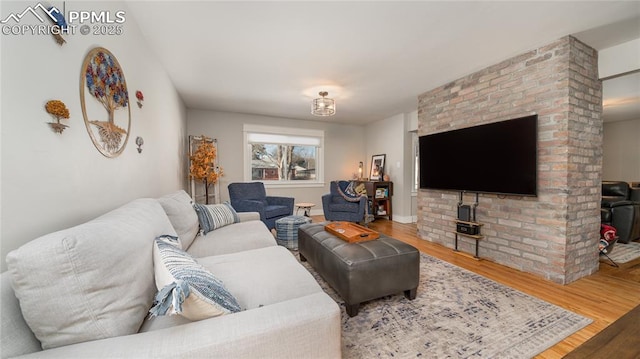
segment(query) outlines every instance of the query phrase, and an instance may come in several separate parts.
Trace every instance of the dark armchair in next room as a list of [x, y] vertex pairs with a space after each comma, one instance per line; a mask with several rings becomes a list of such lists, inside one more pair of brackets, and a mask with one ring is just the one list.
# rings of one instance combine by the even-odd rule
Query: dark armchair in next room
[[601, 213], [601, 222], [612, 226], [616, 228], [618, 237], [618, 242], [627, 243], [632, 240], [640, 238], [640, 188], [631, 188], [627, 182], [617, 181], [602, 181], [602, 188]]

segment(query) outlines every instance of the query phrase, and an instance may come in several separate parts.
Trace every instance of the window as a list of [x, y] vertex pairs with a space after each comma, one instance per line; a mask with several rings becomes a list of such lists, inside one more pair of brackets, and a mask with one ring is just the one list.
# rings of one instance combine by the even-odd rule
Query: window
[[244, 125], [245, 149], [245, 181], [261, 181], [268, 185], [306, 186], [323, 185], [323, 153], [324, 131], [298, 129], [252, 125]]

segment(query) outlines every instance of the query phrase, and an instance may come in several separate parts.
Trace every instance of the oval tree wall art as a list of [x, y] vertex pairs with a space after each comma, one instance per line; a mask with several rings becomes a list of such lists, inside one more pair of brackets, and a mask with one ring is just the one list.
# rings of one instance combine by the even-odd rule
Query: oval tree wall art
[[[91, 50], [86, 56], [82, 65], [80, 81], [80, 99], [85, 125], [93, 143], [100, 153], [107, 157], [117, 157], [125, 149], [129, 136], [131, 120], [128, 92], [123, 71], [114, 55], [105, 48], [98, 47]], [[102, 109], [106, 109], [106, 116]], [[126, 111], [119, 111], [126, 108]]]

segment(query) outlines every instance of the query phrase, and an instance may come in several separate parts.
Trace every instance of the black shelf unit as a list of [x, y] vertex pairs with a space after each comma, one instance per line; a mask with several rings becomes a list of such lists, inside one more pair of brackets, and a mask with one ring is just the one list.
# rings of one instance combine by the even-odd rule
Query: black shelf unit
[[[476, 209], [478, 205], [478, 193], [475, 193], [475, 202], [470, 206], [464, 204], [464, 200], [463, 198], [464, 192], [461, 191], [457, 207], [458, 209], [458, 217], [455, 221], [456, 228], [455, 233], [454, 251], [459, 253], [464, 254], [458, 250], [458, 236], [464, 236], [475, 240], [475, 252], [472, 258], [480, 259], [478, 253], [479, 245], [479, 241], [485, 237], [481, 233], [482, 223], [476, 222]], [[461, 218], [461, 216], [468, 216], [468, 218]]]

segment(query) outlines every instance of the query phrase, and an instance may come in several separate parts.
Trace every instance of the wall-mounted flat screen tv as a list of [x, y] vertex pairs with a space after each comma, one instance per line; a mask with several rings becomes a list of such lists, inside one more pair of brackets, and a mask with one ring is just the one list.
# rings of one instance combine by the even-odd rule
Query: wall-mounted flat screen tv
[[420, 188], [532, 196], [537, 196], [537, 115], [530, 116], [439, 133], [419, 136], [419, 174]]

